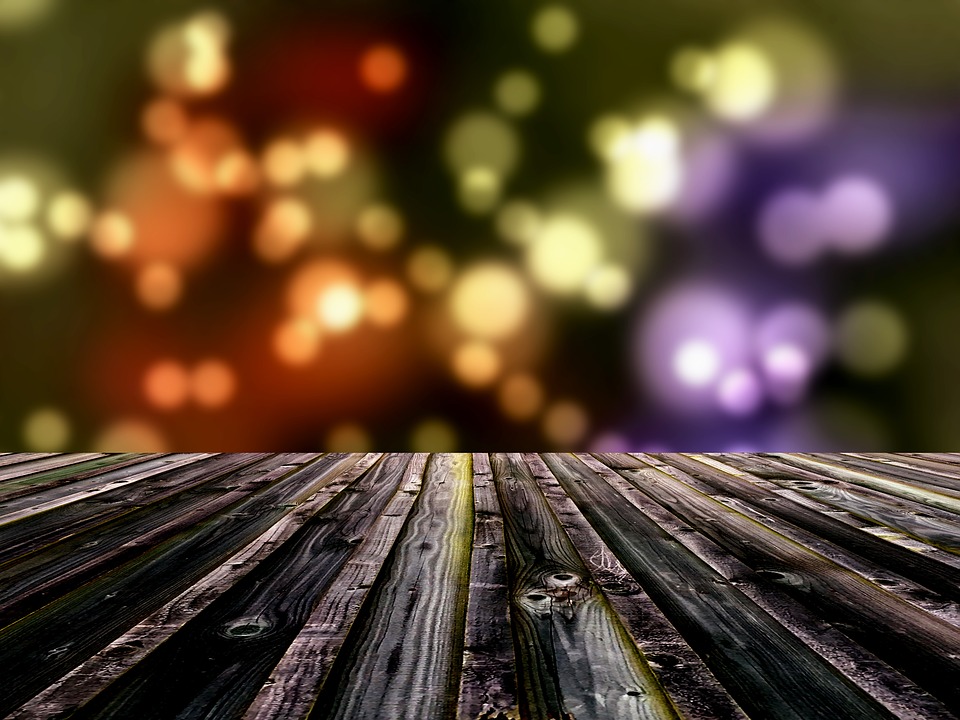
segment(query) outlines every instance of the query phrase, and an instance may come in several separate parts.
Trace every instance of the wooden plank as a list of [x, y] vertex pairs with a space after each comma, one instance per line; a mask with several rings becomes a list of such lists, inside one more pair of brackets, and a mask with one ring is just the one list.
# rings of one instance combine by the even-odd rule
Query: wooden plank
[[857, 458], [887, 465], [924, 470], [935, 475], [952, 479], [958, 482], [953, 483], [953, 488], [960, 487], [960, 466], [939, 461], [924, 457], [920, 457], [891, 453], [843, 453], [842, 456], [846, 458]]
[[498, 718], [502, 720], [516, 720], [518, 713], [516, 666], [509, 620], [509, 593], [502, 517], [497, 499], [488, 454], [473, 453], [473, 480], [475, 525], [470, 577], [470, 587], [458, 715], [459, 720], [475, 720], [479, 718]]
[[824, 619], [843, 628], [844, 633], [910, 678], [955, 712], [960, 708], [960, 686], [954, 681], [960, 672], [960, 629], [904, 601], [847, 569], [841, 567], [819, 554], [769, 529], [648, 465], [646, 470], [617, 468], [617, 472], [642, 492], [685, 521]]
[[0, 505], [0, 525], [12, 522], [56, 508], [83, 499], [87, 499], [157, 474], [161, 470], [171, 470], [211, 456], [210, 454], [188, 454], [186, 455], [162, 455], [142, 460], [135, 456], [126, 462], [106, 468], [98, 468], [86, 477], [78, 475], [73, 477], [69, 485], [62, 485], [12, 500], [7, 501]]
[[960, 498], [960, 474], [952, 477], [915, 465], [911, 465], [901, 462], [881, 462], [869, 459], [861, 458], [851, 454], [831, 453], [809, 453], [808, 457], [823, 460], [827, 462], [906, 482], [912, 485], [937, 492], [944, 492], [952, 496]]
[[383, 458], [333, 499], [255, 569], [231, 587], [148, 656], [84, 706], [75, 717], [98, 718], [235, 717], [245, 711], [317, 605], [321, 597], [400, 486], [411, 456], [396, 454]]
[[682, 717], [692, 720], [742, 719], [746, 716], [701, 659], [634, 580], [565, 492], [539, 454], [528, 453], [523, 456], [546, 498], [595, 579], [648, 661]]
[[944, 492], [936, 492], [867, 472], [847, 468], [820, 460], [796, 454], [782, 453], [771, 453], [773, 457], [797, 468], [809, 470], [817, 474], [862, 486], [897, 497], [903, 498], [960, 515], [960, 496], [955, 497]]
[[742, 478], [707, 463], [697, 456], [689, 457], [679, 454], [648, 454], [653, 457], [708, 485], [712, 489], [734, 496], [760, 511], [782, 519], [878, 565], [880, 574], [887, 570], [897, 573], [939, 593], [945, 598], [960, 603], [960, 569], [952, 567], [851, 527], [846, 524], [746, 482]]
[[145, 617], [178, 595], [233, 554], [237, 546], [252, 541], [329, 479], [330, 474], [342, 470], [343, 455], [331, 454], [252, 495], [229, 510], [194, 526], [111, 572], [95, 580], [0, 631], [0, 667], [6, 668], [4, 683], [0, 684], [0, 713], [8, 713]]
[[238, 502], [254, 491], [282, 477], [299, 466], [285, 463], [287, 456], [280, 454], [267, 457], [252, 465], [244, 465], [242, 472], [212, 474], [207, 481], [171, 496], [163, 501], [139, 508], [109, 523], [104, 523], [0, 567], [0, 627], [7, 625], [108, 570], [130, 560], [183, 530]]
[[470, 555], [473, 533], [472, 463], [470, 454], [431, 454], [421, 490], [397, 541], [344, 645], [310, 714], [311, 720], [361, 720], [435, 718], [454, 718], [457, 709], [469, 583]]
[[749, 716], [797, 720], [848, 718], [890, 718], [891, 714], [845, 677], [702, 559], [681, 544], [642, 511], [639, 507], [572, 455], [544, 454], [543, 458], [559, 482], [611, 550], [700, 657], [705, 658], [712, 672]]
[[45, 457], [53, 456], [58, 453], [40, 452], [32, 453], [3, 453], [0, 457], [0, 467], [4, 467], [15, 464], [27, 462]]
[[360, 456], [347, 456], [326, 475], [316, 491], [293, 510], [203, 578], [105, 647], [92, 657], [16, 710], [10, 717], [20, 720], [37, 720], [66, 715], [88, 702], [98, 693], [139, 662], [207, 607], [227, 589], [246, 576], [274, 551], [291, 537], [327, 503], [383, 456], [379, 452]]
[[511, 614], [518, 665], [520, 717], [539, 719], [577, 717], [676, 718], [674, 707], [595, 582], [540, 491], [520, 455], [491, 455], [491, 463], [504, 522], [511, 595]]
[[[97, 476], [106, 471], [122, 468], [163, 456], [159, 454], [148, 456], [132, 453], [126, 454], [109, 454], [95, 457], [82, 462], [69, 463], [39, 472], [26, 474], [0, 484], [0, 508], [6, 509], [11, 505], [10, 501], [39, 493], [63, 486], [69, 487], [62, 492], [70, 492], [69, 486], [80, 480]], [[47, 458], [52, 461], [57, 458]]]
[[71, 453], [61, 454], [57, 453], [50, 456], [8, 466], [0, 469], [0, 482], [5, 482], [48, 471], [81, 464], [87, 461], [102, 458], [109, 458], [109, 454], [101, 453]]
[[354, 623], [382, 565], [393, 545], [419, 492], [428, 454], [418, 453], [413, 455], [399, 492], [394, 496], [355, 552], [321, 598], [320, 602], [268, 678], [244, 715], [248, 720], [301, 719], [308, 715], [320, 691], [322, 684]]
[[830, 513], [837, 509], [870, 523], [887, 527], [917, 539], [922, 542], [960, 556], [960, 520], [952, 514], [925, 507], [917, 503], [833, 479], [825, 479], [811, 472], [800, 470], [766, 458], [740, 457], [733, 455], [719, 455], [724, 463], [734, 471], [741, 472], [754, 483], [766, 482], [812, 500], [815, 504], [808, 506], [822, 513]]
[[110, 474], [110, 479], [130, 481], [94, 497], [86, 498], [8, 523], [0, 525], [0, 562], [4, 564], [94, 526], [120, 517], [142, 506], [177, 494], [198, 485], [209, 483], [230, 472], [241, 471], [245, 467], [263, 459], [266, 454], [230, 454], [181, 463], [174, 461], [156, 464], [144, 471], [128, 467]]

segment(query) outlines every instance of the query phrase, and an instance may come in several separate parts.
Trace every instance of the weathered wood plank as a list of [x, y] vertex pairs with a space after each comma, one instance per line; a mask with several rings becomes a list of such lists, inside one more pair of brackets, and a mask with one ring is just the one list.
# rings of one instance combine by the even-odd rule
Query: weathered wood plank
[[939, 472], [935, 472], [917, 465], [911, 465], [901, 462], [884, 462], [858, 457], [852, 454], [830, 453], [809, 453], [808, 457], [882, 476], [889, 477], [906, 482], [912, 485], [937, 492], [944, 492], [960, 499], [960, 475], [949, 476]]
[[228, 474], [212, 474], [206, 482], [189, 488], [162, 501], [135, 510], [111, 522], [101, 524], [58, 543], [43, 547], [30, 555], [0, 566], [0, 628], [92, 579], [101, 573], [125, 562], [183, 530], [234, 504], [253, 492], [287, 474], [299, 466], [286, 464], [286, 455], [268, 456], [253, 465], [245, 465], [242, 471]]
[[[0, 483], [0, 509], [5, 510], [11, 506], [11, 501], [22, 498], [28, 503], [32, 503], [32, 497], [42, 492], [50, 496], [56, 494], [49, 491], [62, 486], [68, 486], [60, 492], [68, 493], [72, 490], [71, 486], [78, 481], [97, 476], [109, 470], [115, 470], [163, 456], [158, 454], [147, 456], [132, 453], [99, 455], [81, 462], [63, 464], [56, 467], [38, 472], [32, 472]], [[46, 458], [51, 461], [57, 458]]]
[[910, 579], [941, 594], [945, 598], [960, 603], [960, 569], [952, 567], [851, 527], [846, 524], [750, 484], [733, 474], [727, 473], [714, 466], [680, 454], [649, 454], [653, 457], [708, 485], [712, 489], [731, 495], [751, 505], [761, 512], [775, 516], [877, 564], [881, 573], [888, 570]]
[[29, 553], [97, 525], [119, 517], [139, 507], [179, 493], [194, 486], [210, 483], [231, 472], [239, 470], [265, 458], [266, 454], [231, 454], [185, 462], [162, 460], [142, 472], [134, 467], [108, 473], [111, 481], [116, 480], [121, 485], [98, 495], [49, 509], [41, 513], [0, 525], [0, 563], [8, 563]]
[[54, 487], [27, 496], [5, 501], [0, 506], [0, 525], [12, 522], [81, 500], [85, 500], [157, 474], [162, 470], [171, 470], [211, 456], [210, 454], [187, 454], [183, 455], [163, 455], [141, 460], [136, 456], [126, 461], [71, 477], [69, 485], [58, 484]]
[[345, 651], [339, 654], [309, 717], [313, 720], [361, 720], [435, 718], [455, 718], [462, 661], [473, 526], [472, 462], [469, 454], [431, 454], [423, 485], [398, 539], [346, 641]]
[[56, 454], [0, 468], [0, 482], [4, 483], [31, 475], [38, 474], [46, 471], [78, 465], [87, 461], [99, 458], [111, 458], [107, 453], [70, 453], [68, 454]]
[[0, 666], [6, 669], [5, 681], [0, 687], [0, 713], [10, 712], [146, 616], [174, 598], [236, 551], [236, 546], [250, 542], [290, 511], [292, 506], [313, 494], [331, 471], [341, 469], [342, 455], [331, 454], [263, 489], [224, 512], [181, 533], [121, 567], [95, 580], [0, 631]]
[[888, 465], [924, 470], [935, 475], [955, 480], [953, 487], [960, 487], [960, 466], [921, 456], [920, 457], [891, 453], [841, 453], [843, 458], [855, 458]]
[[370, 453], [359, 458], [355, 456], [345, 457], [322, 478], [315, 493], [211, 572], [76, 668], [19, 708], [10, 716], [19, 720], [38, 720], [66, 715], [87, 702], [125, 672], [134, 666], [197, 615], [226, 590], [248, 574], [289, 538], [333, 498], [383, 456], [379, 453]]
[[76, 712], [75, 718], [119, 717], [164, 718], [176, 716], [234, 718], [246, 709], [318, 603], [319, 599], [402, 483], [410, 455], [388, 455], [341, 492], [248, 575], [235, 584], [141, 662]]
[[497, 499], [488, 454], [473, 453], [473, 482], [475, 511], [474, 536], [470, 577], [470, 588], [459, 705], [457, 716], [459, 720], [495, 719], [502, 720], [516, 720], [518, 713], [516, 664], [510, 627], [508, 582], [502, 517]]
[[[692, 720], [715, 720], [747, 717], [700, 658], [620, 563], [566, 493], [540, 455], [530, 453], [523, 456], [546, 498], [595, 579], [648, 661], [682, 717]], [[586, 463], [593, 459], [577, 456]]]
[[677, 717], [672, 703], [593, 580], [520, 456], [491, 455], [491, 463], [504, 522], [511, 593], [511, 614], [519, 675], [521, 716], [536, 719], [579, 717], [657, 718]]
[[855, 470], [798, 454], [780, 453], [771, 453], [773, 457], [795, 467], [812, 471], [817, 474], [863, 486], [891, 495], [907, 499], [960, 515], [960, 495], [946, 494], [949, 491], [937, 492], [863, 471]]
[[301, 719], [308, 715], [337, 655], [406, 519], [421, 486], [428, 454], [418, 453], [413, 455], [401, 486], [355, 552], [321, 598], [320, 602], [268, 678], [244, 715], [249, 720]]
[[[629, 500], [572, 455], [544, 454], [544, 460], [573, 501], [609, 547], [695, 651], [706, 660], [712, 672], [749, 716], [802, 720], [842, 718], [890, 718], [891, 714], [838, 672], [730, 582], [675, 539]], [[608, 454], [600, 458], [609, 462]]]
[[811, 508], [821, 513], [836, 515], [835, 511], [840, 510], [871, 524], [887, 527], [912, 537], [928, 545], [960, 556], [960, 519], [952, 514], [866, 488], [827, 478], [765, 458], [749, 457], [721, 454], [719, 459], [733, 471], [744, 473], [752, 483], [766, 482], [797, 494], [801, 503], [805, 497]]
[[58, 453], [44, 452], [29, 452], [27, 453], [3, 453], [0, 457], [0, 467], [16, 464], [51, 456], [55, 455]]
[[955, 712], [960, 708], [960, 688], [954, 680], [960, 673], [960, 629], [904, 601], [847, 569], [731, 509], [649, 465], [644, 469], [616, 468], [618, 472], [642, 492], [685, 521], [752, 568], [766, 580], [780, 588], [826, 620], [842, 628], [845, 634], [909, 677]]

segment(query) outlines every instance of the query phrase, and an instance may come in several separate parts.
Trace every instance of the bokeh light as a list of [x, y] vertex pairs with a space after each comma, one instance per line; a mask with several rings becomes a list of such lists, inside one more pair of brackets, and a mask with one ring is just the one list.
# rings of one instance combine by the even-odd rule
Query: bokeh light
[[23, 423], [23, 440], [26, 447], [34, 451], [55, 452], [64, 451], [71, 439], [71, 425], [69, 420], [63, 412], [58, 409], [50, 407], [43, 407], [32, 411], [25, 419]]
[[456, 5], [437, 13], [419, 5], [163, 2], [121, 3], [110, 13], [62, 0], [0, 0], [0, 27], [9, 61], [0, 65], [5, 115], [0, 132], [0, 312], [7, 334], [0, 360], [10, 414], [0, 431], [10, 449], [182, 450], [185, 443], [233, 450], [380, 449], [452, 450], [470, 441], [530, 449], [770, 449], [948, 445], [960, 430], [951, 373], [959, 347], [946, 328], [956, 290], [960, 134], [960, 77], [948, 62], [960, 42], [960, 26], [946, 2], [884, 9], [884, 22], [868, 23], [854, 3], [834, 3], [828, 13], [797, 3], [723, 11], [704, 0], [663, 8], [545, 1], [522, 8], [490, 6], [481, 18]]
[[899, 312], [887, 304], [872, 300], [861, 300], [846, 308], [837, 319], [835, 340], [840, 361], [854, 373], [868, 377], [881, 376], [893, 370], [904, 358], [908, 350], [909, 338], [906, 323]]
[[478, 338], [496, 340], [509, 337], [520, 330], [531, 312], [531, 300], [524, 282], [517, 272], [507, 265], [496, 263], [480, 263], [466, 270], [457, 280], [450, 294], [450, 309], [454, 319], [461, 330]]

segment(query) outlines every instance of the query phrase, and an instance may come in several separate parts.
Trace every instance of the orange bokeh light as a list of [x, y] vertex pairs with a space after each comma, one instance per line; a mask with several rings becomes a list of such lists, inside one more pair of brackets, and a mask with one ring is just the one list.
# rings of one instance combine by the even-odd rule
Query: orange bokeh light
[[198, 405], [210, 409], [221, 408], [232, 400], [236, 389], [236, 380], [233, 370], [223, 361], [215, 359], [207, 359], [197, 364], [190, 377], [190, 385], [193, 398]]
[[390, 93], [399, 89], [404, 83], [407, 77], [408, 69], [407, 62], [403, 54], [394, 46], [387, 44], [379, 44], [369, 48], [363, 55], [360, 64], [360, 75], [363, 82], [369, 89], [379, 93]]
[[136, 293], [139, 300], [145, 307], [155, 310], [165, 310], [175, 305], [179, 300], [182, 294], [183, 283], [181, 273], [174, 267], [164, 262], [150, 263], [138, 272], [136, 280]]
[[143, 379], [143, 391], [146, 398], [152, 405], [161, 410], [174, 410], [183, 406], [187, 399], [189, 392], [189, 386], [188, 375], [183, 365], [173, 360], [161, 360], [149, 367]]

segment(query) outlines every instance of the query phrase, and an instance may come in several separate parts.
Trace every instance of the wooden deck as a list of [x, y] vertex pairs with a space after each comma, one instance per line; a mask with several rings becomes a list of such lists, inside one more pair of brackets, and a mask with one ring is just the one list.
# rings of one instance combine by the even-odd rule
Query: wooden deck
[[62, 455], [0, 453], [0, 716], [19, 718], [455, 718], [459, 719], [762, 718], [785, 720], [960, 717], [960, 454], [276, 454]]

